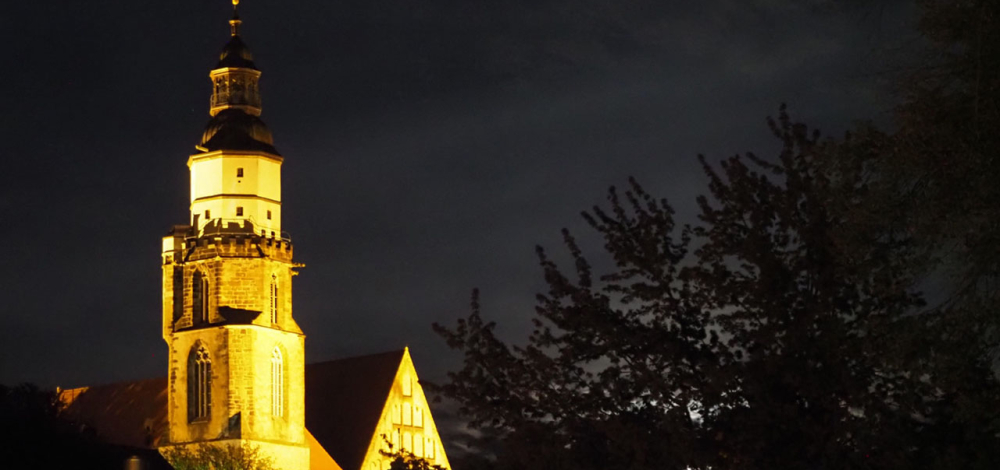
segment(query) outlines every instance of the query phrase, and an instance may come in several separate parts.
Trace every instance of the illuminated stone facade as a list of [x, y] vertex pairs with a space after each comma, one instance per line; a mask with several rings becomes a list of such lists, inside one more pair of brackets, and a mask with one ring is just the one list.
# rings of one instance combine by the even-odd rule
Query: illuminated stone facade
[[[175, 226], [162, 242], [162, 335], [168, 346], [169, 362], [166, 383], [166, 431], [159, 435], [146, 425], [147, 442], [163, 451], [181, 446], [235, 444], [252, 444], [274, 459], [278, 468], [288, 470], [381, 470], [389, 467], [389, 459], [381, 454], [389, 440], [395, 449], [402, 449], [442, 466], [449, 464], [408, 350], [369, 356], [389, 358], [368, 369], [352, 370], [354, 383], [380, 377], [372, 396], [350, 396], [346, 399], [376, 400], [373, 409], [349, 424], [335, 422], [340, 409], [353, 416], [350, 403], [339, 402], [326, 417], [311, 418], [325, 431], [315, 437], [306, 429], [304, 334], [293, 318], [292, 282], [296, 272], [291, 241], [281, 230], [281, 155], [274, 149], [271, 134], [261, 120], [260, 74], [239, 34], [241, 21], [234, 11], [231, 38], [211, 75], [210, 119], [196, 154], [189, 157], [191, 199], [189, 224]], [[64, 392], [67, 405], [98, 420], [106, 419], [85, 399], [87, 388]], [[314, 365], [320, 381], [324, 370], [331, 375], [348, 360]], [[324, 400], [340, 382], [313, 393], [313, 400]], [[156, 391], [156, 384], [145, 384], [140, 387], [124, 386], [126, 390]], [[349, 440], [361, 444], [340, 446]], [[155, 416], [142, 422], [157, 422]]]
[[309, 453], [304, 412], [304, 335], [292, 316], [293, 250], [289, 239], [281, 234], [281, 156], [273, 149], [270, 134], [258, 117], [261, 113], [257, 71], [239, 35], [240, 21], [234, 10], [231, 38], [210, 76], [213, 86], [209, 122], [197, 154], [189, 158], [191, 201], [190, 225], [176, 226], [163, 241], [163, 335], [169, 350], [167, 419], [169, 433], [162, 448], [205, 443], [247, 443], [260, 447], [286, 469], [309, 468]]

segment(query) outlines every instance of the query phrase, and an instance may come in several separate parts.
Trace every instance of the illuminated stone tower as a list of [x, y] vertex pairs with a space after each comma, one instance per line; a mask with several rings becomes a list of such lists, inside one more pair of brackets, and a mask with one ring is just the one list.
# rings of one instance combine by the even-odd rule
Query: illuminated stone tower
[[163, 336], [169, 347], [168, 405], [169, 437], [165, 448], [201, 444], [253, 444], [274, 458], [280, 469], [308, 469], [309, 451], [304, 423], [304, 335], [292, 316], [292, 279], [295, 274], [290, 239], [281, 232], [281, 157], [265, 124], [260, 120], [261, 104], [258, 83], [261, 74], [240, 35], [240, 22], [235, 1], [229, 42], [225, 45], [216, 68], [210, 72], [212, 91], [207, 125], [195, 154], [189, 157], [191, 206], [190, 225], [176, 225], [163, 241]]

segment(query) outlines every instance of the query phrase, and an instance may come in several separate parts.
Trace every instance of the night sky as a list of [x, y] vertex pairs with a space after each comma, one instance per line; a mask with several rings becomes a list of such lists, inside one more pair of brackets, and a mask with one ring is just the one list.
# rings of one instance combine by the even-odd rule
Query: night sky
[[[545, 288], [534, 252], [536, 243], [558, 250], [561, 227], [587, 232], [578, 212], [602, 201], [607, 187], [635, 175], [653, 194], [670, 198], [684, 220], [692, 220], [694, 197], [705, 189], [696, 154], [715, 159], [752, 150], [765, 154], [777, 148], [764, 123], [785, 101], [795, 117], [837, 135], [859, 118], [887, 123], [894, 98], [885, 84], [900, 60], [897, 50], [915, 40], [908, 0], [864, 7], [848, 1], [714, 0], [464, 0], [243, 0], [243, 34], [262, 72], [263, 116], [283, 157], [283, 228], [292, 235], [297, 261], [307, 264], [294, 284], [294, 316], [306, 333], [309, 362], [409, 347], [424, 378], [439, 379], [459, 360], [430, 329], [433, 321], [449, 324], [469, 313], [470, 290], [480, 287], [485, 315], [500, 322], [503, 336], [518, 339], [529, 329], [535, 294]], [[159, 376], [166, 373], [166, 347], [161, 337], [161, 238], [172, 225], [188, 222], [188, 159], [208, 120], [209, 72], [228, 37], [231, 6], [227, 0], [144, 1], [8, 1], [0, 17], [3, 65], [0, 69], [0, 213], [2, 217], [0, 383], [31, 382], [69, 387]], [[600, 243], [584, 236], [587, 252], [600, 253]]]

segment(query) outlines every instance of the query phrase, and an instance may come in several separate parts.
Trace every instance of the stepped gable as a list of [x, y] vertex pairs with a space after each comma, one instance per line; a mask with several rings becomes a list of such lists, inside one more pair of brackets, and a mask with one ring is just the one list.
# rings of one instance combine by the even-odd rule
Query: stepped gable
[[306, 427], [329, 454], [342, 468], [349, 469], [361, 468], [367, 450], [380, 419], [394, 380], [403, 358], [404, 349], [389, 352], [343, 359], [307, 365], [305, 371]]

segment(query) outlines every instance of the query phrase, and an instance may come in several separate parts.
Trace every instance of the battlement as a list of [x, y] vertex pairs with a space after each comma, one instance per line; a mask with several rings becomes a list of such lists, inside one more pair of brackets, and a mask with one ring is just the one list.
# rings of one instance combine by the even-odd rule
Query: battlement
[[174, 226], [171, 231], [163, 240], [163, 263], [166, 264], [217, 257], [235, 257], [268, 258], [290, 262], [293, 254], [291, 238], [285, 232], [276, 237], [273, 231], [268, 237], [266, 230], [261, 230], [259, 234], [250, 220], [231, 221], [222, 219], [215, 219], [199, 232], [193, 227], [185, 225]]
[[291, 241], [271, 238], [265, 238], [255, 235], [224, 235], [220, 236], [204, 236], [186, 240], [185, 259], [189, 261], [215, 257], [269, 258], [284, 261], [291, 261], [293, 252]]

